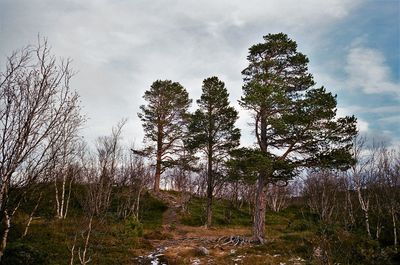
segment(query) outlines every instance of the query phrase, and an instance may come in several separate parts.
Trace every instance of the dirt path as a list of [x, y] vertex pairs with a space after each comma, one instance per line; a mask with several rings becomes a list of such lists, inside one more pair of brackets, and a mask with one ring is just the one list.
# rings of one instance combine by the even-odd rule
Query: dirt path
[[134, 259], [134, 264], [147, 265], [168, 265], [185, 264], [190, 265], [217, 264], [221, 265], [260, 264], [274, 264], [297, 265], [303, 265], [306, 261], [299, 257], [285, 257], [280, 253], [276, 253], [260, 249], [257, 250], [257, 246], [248, 243], [248, 239], [251, 235], [251, 227], [245, 227], [231, 228], [223, 227], [213, 228], [207, 229], [203, 226], [197, 227], [183, 225], [180, 221], [180, 214], [182, 207], [180, 198], [164, 191], [157, 194], [152, 195], [166, 203], [168, 207], [162, 217], [162, 229], [155, 231], [156, 236], [152, 239], [147, 239], [154, 250]]
[[[168, 208], [163, 214], [163, 224], [161, 233], [168, 235], [165, 239], [155, 239], [149, 240], [154, 250], [146, 255], [139, 257], [136, 264], [149, 264], [153, 265], [170, 264], [189, 264], [193, 265], [208, 264], [218, 264], [215, 258], [225, 255], [232, 255], [235, 251], [231, 250], [240, 246], [222, 241], [232, 235], [245, 234], [249, 233], [248, 229], [239, 228], [237, 229], [207, 229], [204, 227], [196, 227], [186, 226], [181, 223], [179, 218], [179, 214], [182, 209], [181, 199], [169, 193], [162, 192], [152, 195], [166, 203]], [[217, 242], [219, 238], [221, 242]]]
[[179, 198], [175, 197], [175, 196], [165, 193], [159, 193], [158, 198], [162, 200], [166, 203], [168, 207], [166, 211], [164, 212], [162, 217], [163, 219], [162, 223], [164, 229], [170, 229], [178, 226], [181, 225], [180, 221], [178, 217], [178, 213], [182, 208], [180, 201], [179, 203]]

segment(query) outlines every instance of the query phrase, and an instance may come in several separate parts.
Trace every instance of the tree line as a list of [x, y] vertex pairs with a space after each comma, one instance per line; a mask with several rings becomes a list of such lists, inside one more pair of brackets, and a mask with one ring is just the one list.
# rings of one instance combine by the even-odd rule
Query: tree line
[[[7, 60], [5, 69], [0, 75], [0, 116], [1, 124], [0, 153], [0, 197], [1, 237], [0, 258], [4, 254], [14, 214], [29, 200], [36, 202], [26, 223], [25, 235], [29, 232], [30, 222], [41, 202], [43, 186], [49, 184], [54, 185], [55, 217], [61, 219], [67, 218], [72, 190], [84, 186], [84, 191], [79, 193], [81, 206], [87, 215], [87, 225], [82, 249], [71, 246], [71, 265], [77, 254], [80, 264], [87, 264], [90, 260], [87, 250], [89, 245], [93, 218], [102, 218], [110, 207], [112, 196], [118, 197], [117, 216], [122, 219], [130, 218], [139, 219], [140, 200], [143, 192], [151, 187], [157, 195], [162, 180], [168, 181], [170, 187], [182, 191], [182, 206], [195, 194], [206, 197], [205, 222], [207, 227], [212, 226], [213, 201], [216, 196], [228, 199], [240, 207], [247, 205], [253, 216], [253, 240], [262, 243], [265, 239], [265, 220], [267, 204], [276, 211], [287, 205], [290, 180], [312, 168], [312, 173], [304, 183], [304, 194], [310, 207], [326, 221], [333, 220], [341, 207], [346, 207], [341, 216], [347, 226], [356, 225], [357, 214], [354, 203], [358, 200], [368, 236], [377, 238], [383, 227], [383, 216], [392, 217], [394, 243], [397, 247], [398, 183], [385, 172], [398, 172], [398, 159], [382, 149], [375, 159], [364, 160], [359, 157], [355, 117], [336, 117], [336, 97], [322, 87], [315, 87], [312, 74], [308, 72], [308, 58], [297, 50], [297, 44], [284, 33], [264, 35], [263, 42], [249, 47], [248, 65], [243, 71], [243, 94], [238, 103], [251, 114], [255, 145], [251, 147], [240, 147], [240, 129], [235, 126], [239, 114], [231, 104], [225, 83], [215, 76], [204, 79], [201, 97], [196, 101], [197, 109], [192, 113], [188, 112], [192, 102], [187, 91], [180, 83], [169, 80], [156, 80], [144, 94], [146, 104], [141, 106], [138, 114], [144, 130], [144, 148], [121, 146], [121, 135], [126, 119], [119, 122], [108, 136], [98, 137], [95, 150], [90, 150], [78, 133], [86, 119], [81, 113], [78, 94], [70, 88], [70, 80], [74, 74], [67, 59], [59, 61], [51, 54], [46, 41], [39, 41], [37, 46], [29, 46], [13, 53]], [[384, 194], [389, 194], [386, 208], [390, 214], [378, 214]], [[380, 176], [378, 181], [368, 182], [372, 173], [365, 173], [367, 168]], [[338, 205], [337, 192], [341, 192], [344, 203]], [[331, 180], [339, 181], [341, 185], [331, 184]]]
[[[347, 168], [352, 164], [351, 152], [352, 140], [356, 133], [356, 118], [352, 117], [336, 117], [336, 97], [323, 87], [315, 88], [315, 83], [307, 68], [308, 58], [297, 50], [297, 44], [284, 33], [265, 35], [264, 42], [252, 46], [249, 50], [248, 60], [249, 64], [242, 72], [244, 78], [243, 95], [239, 101], [240, 105], [251, 113], [253, 117], [254, 134], [257, 144], [254, 148], [236, 148], [239, 144], [240, 132], [234, 125], [238, 114], [229, 104], [227, 91], [223, 83], [216, 77], [204, 79], [202, 96], [197, 102], [199, 107], [194, 114], [188, 114], [188, 109], [191, 102], [186, 91], [180, 84], [169, 81], [156, 81], [144, 95], [147, 105], [140, 106], [142, 111], [139, 115], [143, 123], [149, 153], [155, 153], [156, 167], [154, 190], [158, 192], [160, 176], [164, 169], [177, 163], [183, 162], [187, 165], [188, 155], [202, 151], [207, 169], [207, 225], [211, 226], [213, 188], [216, 175], [222, 175], [244, 179], [257, 183], [253, 231], [254, 239], [263, 243], [265, 235], [265, 217], [266, 197], [265, 188], [270, 183], [286, 183], [304, 168]], [[187, 149], [185, 160], [180, 158], [178, 149]]]

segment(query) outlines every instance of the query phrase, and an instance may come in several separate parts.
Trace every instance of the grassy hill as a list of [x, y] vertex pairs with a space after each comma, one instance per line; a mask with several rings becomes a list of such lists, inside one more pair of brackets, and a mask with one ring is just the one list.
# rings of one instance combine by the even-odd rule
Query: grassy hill
[[[369, 240], [357, 231], [350, 232], [334, 224], [324, 224], [304, 206], [298, 202], [279, 212], [267, 211], [266, 223], [267, 242], [263, 245], [254, 245], [246, 241], [239, 244], [229, 243], [229, 239], [236, 236], [244, 239], [251, 237], [251, 216], [248, 204], [239, 208], [227, 200], [216, 200], [214, 206], [214, 228], [204, 229], [205, 199], [192, 196], [186, 211], [181, 211], [179, 205], [174, 208], [170, 201], [146, 191], [142, 196], [139, 221], [131, 218], [124, 220], [117, 218], [116, 207], [112, 205], [106, 214], [100, 218], [94, 218], [87, 254], [91, 259], [90, 264], [150, 264], [150, 260], [137, 258], [154, 254], [159, 251], [165, 264], [228, 264], [381, 264], [396, 264], [398, 259], [390, 248], [382, 248], [374, 241]], [[74, 245], [74, 264], [79, 264], [78, 252], [83, 252], [86, 232], [89, 221], [75, 194], [71, 203], [69, 216], [64, 220], [55, 219], [53, 195], [50, 188], [45, 192], [43, 202], [33, 221], [26, 237], [21, 237], [34, 202], [29, 203], [16, 214], [3, 264], [70, 264], [71, 250]], [[163, 191], [164, 196], [179, 199], [180, 193]], [[171, 222], [170, 214], [177, 214]], [[201, 249], [206, 248], [207, 254]]]

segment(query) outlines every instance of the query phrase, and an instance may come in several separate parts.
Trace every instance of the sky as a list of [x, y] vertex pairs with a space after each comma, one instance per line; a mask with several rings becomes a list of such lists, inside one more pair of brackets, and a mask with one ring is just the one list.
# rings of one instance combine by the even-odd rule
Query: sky
[[241, 72], [247, 65], [246, 57], [250, 46], [261, 42], [265, 34], [283, 32], [297, 42], [299, 51], [307, 55], [310, 61], [309, 68], [317, 84], [337, 95], [339, 116], [354, 115], [358, 118], [359, 131], [371, 140], [382, 141], [391, 146], [400, 146], [400, 0], [268, 0], [225, 0], [221, 1], [167, 0], [150, 1], [140, 0], [58, 0], [0, 0], [0, 69], [4, 69], [5, 59], [12, 51], [37, 42], [37, 36], [46, 37], [56, 57], [73, 59], [72, 66], [77, 73], [71, 81], [72, 87], [80, 94], [83, 112], [88, 119], [81, 132], [90, 144], [98, 137], [110, 134], [111, 128], [124, 118], [129, 119], [123, 130], [124, 142], [141, 147], [143, 140], [143, 130], [137, 114], [141, 105], [146, 103], [141, 97], [154, 81], [167, 79], [179, 82], [187, 89], [194, 103], [200, 97], [202, 80], [211, 76], [218, 76], [227, 86], [232, 104], [239, 110], [240, 117], [236, 125], [242, 130], [242, 145], [254, 144], [249, 114], [238, 105], [237, 100], [241, 98], [243, 84]]

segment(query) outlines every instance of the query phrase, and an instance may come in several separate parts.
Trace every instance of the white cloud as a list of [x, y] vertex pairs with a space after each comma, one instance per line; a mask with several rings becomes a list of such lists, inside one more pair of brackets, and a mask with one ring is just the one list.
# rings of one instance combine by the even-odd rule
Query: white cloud
[[392, 93], [400, 97], [400, 84], [397, 83], [391, 80], [390, 68], [386, 64], [383, 54], [377, 50], [363, 47], [358, 45], [354, 47], [351, 47], [348, 53], [346, 63], [345, 70], [348, 76], [347, 84], [349, 88], [361, 89], [368, 94]]
[[[238, 0], [212, 1], [177, 0], [155, 1], [151, 2], [142, 0], [129, 1], [81, 0], [66, 1], [40, 0], [25, 1], [21, 0], [2, 0], [0, 4], [0, 57], [5, 56], [17, 47], [34, 42], [38, 32], [47, 37], [57, 56], [71, 57], [74, 61], [72, 66], [80, 72], [73, 80], [73, 84], [82, 97], [82, 104], [89, 118], [84, 134], [89, 138], [108, 134], [112, 126], [124, 117], [130, 118], [124, 132], [127, 137], [140, 143], [143, 135], [140, 121], [137, 117], [139, 105], [143, 104], [142, 95], [155, 79], [170, 79], [181, 82], [189, 91], [191, 97], [196, 99], [200, 96], [202, 80], [211, 75], [216, 75], [226, 82], [233, 102], [240, 98], [242, 81], [241, 70], [245, 67], [247, 51], [250, 45], [262, 41], [262, 35], [283, 31], [306, 47], [311, 47], [318, 42], [320, 36], [329, 31], [330, 27], [350, 14], [362, 2], [358, 0], [332, 0], [328, 1], [312, 0], [299, 1], [285, 0], [268, 1], [260, 0], [243, 2]], [[247, 124], [249, 117], [241, 110], [239, 121], [246, 143], [252, 143], [251, 128]]]
[[368, 122], [359, 118], [358, 120], [357, 118], [357, 128], [359, 132], [363, 133], [368, 131], [369, 126]]

